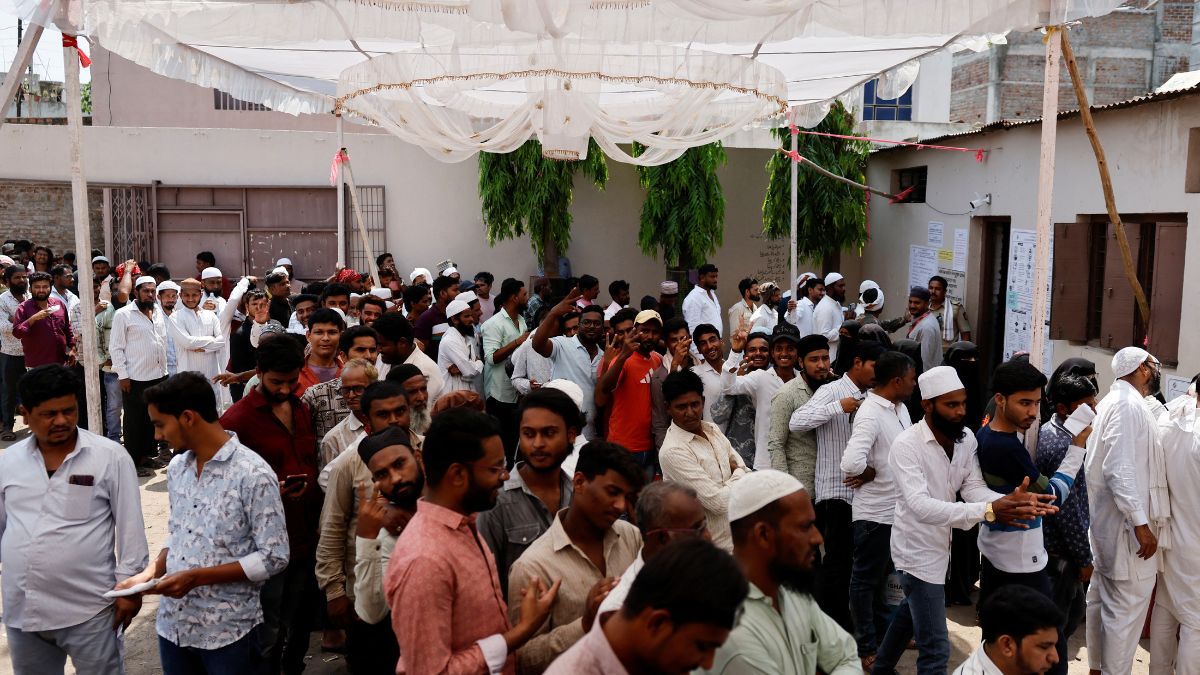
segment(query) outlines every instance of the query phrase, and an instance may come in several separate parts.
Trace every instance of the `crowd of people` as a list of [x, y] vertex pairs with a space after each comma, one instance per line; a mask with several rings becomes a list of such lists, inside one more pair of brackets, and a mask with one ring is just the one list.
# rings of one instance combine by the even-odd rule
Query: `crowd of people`
[[[984, 376], [965, 312], [940, 276], [907, 291], [905, 307], [885, 318], [884, 289], [867, 279], [852, 298], [842, 274], [802, 275], [792, 283], [741, 279], [738, 303], [725, 309], [717, 299], [719, 270], [706, 263], [681, 302], [679, 281], [668, 280], [633, 308], [628, 282], [612, 280], [606, 305], [594, 275], [556, 283], [462, 274], [452, 260], [401, 275], [387, 252], [378, 257], [379, 278], [341, 267], [327, 279], [301, 283], [287, 257], [260, 276], [226, 277], [212, 252], [200, 252], [186, 279], [157, 264], [92, 255], [93, 289], [78, 289], [72, 261], [26, 241], [4, 247], [0, 323], [2, 440], [14, 441], [18, 413], [30, 433], [0, 454], [0, 583], [10, 656], [16, 673], [61, 673], [68, 656], [79, 673], [123, 673], [122, 634], [149, 594], [162, 595], [155, 623], [163, 673], [300, 673], [315, 631], [325, 649], [342, 651], [352, 673], [547, 673], [890, 674], [910, 647], [921, 675], [1067, 673], [1067, 639], [1084, 622], [1091, 672], [1128, 674], [1151, 604], [1151, 673], [1200, 673], [1200, 598], [1193, 559], [1200, 553], [1200, 439], [1195, 392], [1163, 402], [1159, 361], [1138, 346], [1115, 352], [1110, 391], [1101, 397], [1095, 363], [1069, 358], [1048, 378], [1021, 353]], [[164, 472], [170, 511], [164, 548], [148, 551], [138, 484]], [[976, 603], [984, 640], [962, 664], [952, 664], [946, 607]], [[86, 429], [85, 365], [99, 369], [103, 429]], [[95, 321], [98, 354], [81, 358], [83, 321]], [[82, 317], [81, 291], [94, 294], [95, 317]]]

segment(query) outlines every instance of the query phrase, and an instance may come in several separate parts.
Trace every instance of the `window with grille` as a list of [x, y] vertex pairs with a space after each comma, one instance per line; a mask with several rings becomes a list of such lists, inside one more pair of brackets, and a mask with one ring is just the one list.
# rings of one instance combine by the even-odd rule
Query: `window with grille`
[[267, 111], [271, 109], [261, 104], [247, 102], [236, 98], [220, 90], [214, 89], [214, 109], [219, 110], [242, 111]]
[[892, 173], [892, 193], [897, 195], [912, 187], [912, 192], [905, 196], [903, 203], [925, 203], [928, 171], [926, 165], [895, 170]]
[[362, 271], [370, 269], [370, 261], [380, 254], [386, 252], [386, 225], [385, 192], [384, 186], [358, 186], [359, 204], [371, 249], [370, 255], [364, 250], [362, 241], [357, 228], [357, 224], [348, 186], [344, 186], [346, 191], [345, 202], [346, 213], [345, 217], [349, 267]]
[[913, 95], [911, 86], [897, 98], [893, 99], [880, 98], [877, 94], [877, 81], [873, 80], [864, 85], [864, 92], [862, 116], [862, 120], [893, 121], [912, 121]]

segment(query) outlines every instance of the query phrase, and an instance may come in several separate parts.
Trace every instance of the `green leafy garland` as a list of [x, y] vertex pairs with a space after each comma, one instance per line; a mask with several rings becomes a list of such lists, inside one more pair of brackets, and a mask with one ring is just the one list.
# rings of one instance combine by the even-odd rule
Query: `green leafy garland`
[[[802, 164], [798, 169], [797, 255], [801, 259], [818, 260], [842, 250], [863, 248], [867, 241], [865, 200], [863, 191], [821, 175]], [[800, 134], [797, 140], [800, 155], [836, 174], [864, 184], [869, 148], [868, 142]], [[763, 232], [771, 238], [789, 237], [790, 224], [790, 159], [781, 152], [772, 154], [766, 166], [770, 182], [763, 204]], [[813, 130], [826, 133], [856, 135], [854, 113], [836, 101], [826, 116]], [[784, 150], [790, 149], [790, 130], [786, 126], [773, 132]]]
[[[690, 148], [678, 158], [660, 166], [638, 167], [639, 181], [646, 194], [641, 213], [638, 243], [644, 254], [655, 256], [661, 251], [664, 261], [668, 267], [693, 268], [702, 264], [723, 244], [725, 200], [717, 172], [718, 167], [727, 164], [727, 157], [721, 143], [714, 143]], [[633, 155], [638, 156], [645, 148], [635, 143]]]

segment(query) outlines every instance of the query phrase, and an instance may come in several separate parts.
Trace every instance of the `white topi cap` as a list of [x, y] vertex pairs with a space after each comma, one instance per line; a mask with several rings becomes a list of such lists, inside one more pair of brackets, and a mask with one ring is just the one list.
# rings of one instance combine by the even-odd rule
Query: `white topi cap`
[[831, 285], [839, 281], [844, 279], [844, 276], [837, 272], [832, 272], [827, 274], [824, 280], [824, 284], [827, 286]]
[[965, 388], [954, 368], [949, 366], [937, 366], [921, 374], [918, 380], [919, 387], [923, 400], [931, 400], [942, 395]]
[[387, 300], [392, 298], [392, 293], [390, 288], [384, 287], [373, 288], [370, 292], [370, 295], [372, 295], [382, 299]]
[[1149, 359], [1156, 363], [1159, 361], [1145, 350], [1137, 347], [1130, 346], [1123, 348], [1116, 353], [1111, 362], [1114, 378], [1119, 379], [1128, 376]]
[[293, 265], [292, 261], [288, 258], [284, 257], [278, 260], [276, 264], [278, 266]]
[[447, 319], [448, 318], [455, 316], [470, 308], [468, 304], [459, 298], [454, 299], [456, 300], [451, 301], [447, 307], [446, 312]]
[[767, 469], [753, 472], [734, 482], [730, 488], [728, 515], [731, 522], [751, 515], [766, 506], [780, 499], [805, 489], [803, 483], [788, 473]]
[[145, 275], [137, 278], [135, 282], [134, 287], [136, 288], [148, 283], [150, 284], [154, 284], [157, 282], [153, 276]]
[[456, 267], [451, 266], [447, 268], [441, 272], [441, 276], [446, 277], [454, 276], [453, 275], [459, 273]]
[[201, 279], [205, 280], [222, 277], [222, 272], [218, 268], [210, 266], [204, 269], [201, 274]]
[[544, 383], [543, 389], [553, 389], [561, 391], [567, 395], [583, 413], [584, 409], [584, 397], [582, 388], [573, 381], [564, 379], [557, 379]]
[[479, 302], [479, 298], [474, 291], [467, 291], [457, 294], [456, 299], [461, 301], [468, 305], [473, 302]]
[[161, 293], [165, 291], [170, 291], [181, 292], [181, 287], [173, 281], [167, 280], [157, 286], [156, 291], [157, 293]]

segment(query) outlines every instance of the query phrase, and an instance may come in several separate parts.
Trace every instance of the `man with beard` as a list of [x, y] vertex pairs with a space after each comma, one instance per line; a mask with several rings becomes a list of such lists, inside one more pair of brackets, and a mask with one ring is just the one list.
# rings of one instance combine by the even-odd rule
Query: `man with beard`
[[607, 440], [627, 449], [643, 468], [648, 477], [653, 476], [655, 460], [653, 451], [655, 447], [652, 426], [652, 407], [651, 374], [662, 366], [662, 357], [654, 351], [662, 331], [662, 319], [656, 311], [648, 310], [636, 313], [631, 309], [623, 309], [615, 314], [609, 324], [615, 328], [631, 319], [634, 329], [622, 342], [619, 353], [613, 361], [602, 367], [596, 393], [597, 401], [608, 398], [610, 411]]
[[[760, 329], [770, 333], [779, 322], [779, 311], [778, 307], [781, 299], [781, 289], [774, 281], [762, 282], [759, 288], [762, 304], [748, 317], [747, 322], [751, 331]], [[787, 302], [787, 312], [794, 312], [795, 303], [792, 299]]]
[[73, 268], [68, 265], [55, 265], [51, 270], [52, 283], [51, 298], [56, 299], [66, 307], [72, 330], [75, 335], [81, 336], [81, 302], [79, 298], [71, 289], [75, 282]]
[[1159, 361], [1143, 349], [1127, 346], [1116, 353], [1111, 364], [1115, 380], [1110, 390], [1097, 407], [1085, 461], [1091, 521], [1091, 545], [1095, 560], [1094, 570], [1087, 596], [1087, 645], [1091, 670], [1123, 674], [1130, 670], [1155, 582], [1158, 560], [1154, 558], [1161, 538], [1168, 540], [1170, 511], [1164, 451], [1158, 435], [1158, 427], [1142, 399], [1158, 390], [1161, 374]]
[[858, 675], [861, 671], [852, 637], [821, 609], [813, 598], [813, 564], [823, 539], [816, 525], [816, 514], [804, 486], [792, 476], [772, 469], [753, 473], [735, 485], [730, 495], [729, 512], [733, 532], [734, 554], [751, 587], [739, 621], [720, 650], [708, 674], [767, 673], [774, 675], [807, 675], [818, 671], [832, 675]]
[[908, 314], [913, 317], [913, 321], [907, 332], [907, 337], [919, 343], [923, 367], [926, 371], [943, 363], [942, 332], [936, 318], [929, 310], [931, 295], [925, 287], [914, 286], [910, 291], [908, 301]]
[[788, 318], [798, 329], [803, 337], [814, 333], [813, 326], [813, 318], [816, 307], [825, 296], [825, 285], [822, 279], [810, 273], [804, 273], [800, 278], [805, 280], [798, 283], [798, 292], [801, 297], [796, 303], [795, 311]]
[[474, 330], [476, 323], [476, 313], [467, 302], [460, 298], [456, 298], [445, 308], [450, 326], [442, 336], [438, 350], [437, 363], [446, 384], [446, 392], [465, 390], [478, 393], [482, 379], [483, 363]]
[[[165, 323], [169, 321], [177, 305], [181, 287], [170, 280], [156, 284], [156, 292], [159, 306], [162, 311]], [[166, 338], [167, 371], [169, 376], [176, 374], [178, 370], [178, 356], [171, 330], [168, 328]]]
[[590, 631], [600, 605], [617, 580], [635, 559], [641, 546], [641, 536], [636, 527], [620, 518], [627, 513], [629, 503], [642, 488], [643, 477], [639, 466], [623, 447], [609, 442], [591, 441], [581, 451], [573, 481], [574, 496], [570, 507], [559, 512], [546, 532], [529, 547], [511, 567], [508, 588], [510, 618], [514, 621], [520, 619], [515, 609], [526, 587], [549, 585], [561, 579], [558, 596], [548, 621], [534, 632], [534, 637], [517, 651], [518, 667], [521, 673], [542, 673], [553, 660]]
[[[1000, 522], [1015, 528], [1024, 528], [1036, 518], [1058, 511], [1050, 502], [1054, 496], [1027, 493], [1028, 480], [1006, 496], [992, 491], [984, 483], [976, 454], [977, 443], [974, 435], [965, 432], [967, 393], [953, 368], [941, 365], [923, 373], [918, 380], [925, 417], [900, 433], [892, 443], [890, 465], [898, 491], [891, 540], [891, 552], [905, 595], [878, 650], [872, 673], [892, 675], [899, 659], [914, 636], [918, 652], [917, 671], [920, 675], [945, 674], [950, 653], [945, 611], [945, 584], [952, 528], [967, 529], [980, 522]], [[955, 501], [958, 493], [964, 501]]]
[[142, 276], [135, 281], [132, 301], [114, 314], [108, 350], [123, 393], [125, 446], [139, 468], [138, 476], [151, 476], [151, 469], [161, 466], [152, 463], [158, 453], [154, 433], [143, 398], [144, 391], [165, 380], [168, 375], [166, 346], [167, 332], [164, 314], [155, 301], [156, 285], [152, 277]]
[[20, 303], [13, 315], [12, 335], [22, 343], [25, 366], [31, 369], [43, 364], [58, 364], [73, 367], [76, 361], [75, 334], [71, 327], [66, 308], [60, 301], [51, 297], [51, 277], [48, 273], [36, 272], [28, 274], [30, 298]]
[[481, 329], [484, 360], [484, 394], [488, 413], [500, 420], [507, 454], [511, 457], [515, 455], [517, 442], [516, 411], [518, 395], [506, 370], [506, 364], [514, 353], [530, 336], [522, 314], [526, 308], [528, 297], [523, 282], [513, 278], [505, 278], [495, 302], [502, 308], [484, 322]]
[[896, 494], [890, 463], [890, 452], [895, 438], [912, 424], [906, 404], [916, 385], [915, 363], [901, 352], [887, 352], [878, 357], [875, 366], [875, 386], [867, 395], [855, 415], [850, 436], [842, 455], [840, 467], [846, 486], [855, 491], [852, 502], [853, 558], [850, 571], [849, 599], [859, 656], [865, 669], [872, 665], [878, 644], [890, 620], [890, 612], [886, 602], [887, 582], [892, 565], [890, 543], [895, 508]]
[[968, 659], [954, 671], [954, 675], [1045, 675], [1061, 662], [1055, 648], [1058, 627], [1064, 619], [1061, 611], [1045, 596], [1026, 586], [1009, 585], [1001, 588], [979, 607], [979, 621], [982, 631], [983, 642]]
[[16, 439], [16, 435], [13, 431], [17, 398], [17, 385], [26, 368], [22, 341], [13, 334], [16, 313], [19, 307], [25, 300], [25, 296], [28, 291], [28, 271], [21, 265], [12, 265], [4, 269], [3, 277], [7, 289], [0, 296], [0, 376], [4, 384], [0, 396], [0, 441], [11, 441]]
[[548, 587], [537, 577], [527, 586], [509, 591], [519, 603], [517, 626], [510, 625], [507, 606], [501, 594], [494, 559], [475, 527], [475, 514], [492, 508], [508, 475], [499, 426], [490, 416], [468, 409], [456, 407], [437, 416], [427, 436], [422, 456], [427, 485], [425, 498], [418, 501], [415, 515], [400, 534], [384, 580], [392, 622], [402, 656], [397, 668], [410, 673], [458, 672], [465, 673], [515, 673], [515, 654], [545, 622], [556, 600], [561, 580]]
[[[769, 448], [769, 440], [771, 428], [772, 402], [777, 392], [797, 376], [796, 367], [801, 337], [792, 325], [784, 323], [777, 326], [770, 339], [771, 358], [772, 368], [739, 375], [739, 369], [727, 364], [722, 375], [722, 386], [724, 395], [749, 395], [756, 409], [754, 469], [770, 468], [773, 464]], [[731, 343], [733, 351], [741, 351], [745, 340], [740, 331]]]
[[748, 474], [749, 470], [716, 425], [703, 420], [703, 383], [697, 375], [689, 370], [670, 374], [663, 383], [663, 396], [672, 422], [667, 432], [659, 457], [664, 479], [677, 482], [695, 491], [704, 507], [713, 543], [724, 550], [733, 550], [729, 531], [728, 508], [730, 491], [733, 485]]
[[544, 388], [532, 392], [522, 400], [518, 413], [520, 441], [519, 455], [524, 461], [518, 461], [498, 497], [496, 506], [480, 515], [478, 522], [478, 530], [493, 554], [503, 590], [507, 594], [509, 570], [533, 542], [549, 529], [556, 513], [570, 506], [574, 492], [573, 477], [561, 469], [563, 463], [571, 453], [582, 426], [580, 411], [568, 395], [555, 389]]
[[[361, 296], [357, 301], [356, 307], [359, 315], [359, 325], [365, 327], [371, 327], [387, 310], [387, 300], [373, 292]], [[379, 289], [381, 292], [388, 289]]]
[[399, 650], [389, 617], [389, 609], [384, 591], [384, 572], [387, 568], [399, 534], [414, 514], [424, 486], [424, 475], [420, 465], [419, 452], [412, 449], [408, 432], [402, 428], [390, 427], [364, 438], [358, 447], [358, 454], [371, 475], [375, 494], [373, 499], [366, 499], [366, 486], [361, 484], [357, 488], [359, 505], [356, 526], [356, 555], [354, 565], [354, 611], [360, 620], [355, 622], [355, 655], [352, 666], [355, 675], [394, 675], [399, 657]]
[[449, 304], [459, 295], [459, 286], [457, 282], [447, 276], [440, 276], [432, 282], [432, 294], [436, 302], [417, 318], [414, 328], [415, 337], [424, 345], [424, 350], [430, 358], [436, 360], [439, 353], [439, 343], [445, 333], [449, 331], [447, 311]]
[[260, 342], [256, 355], [258, 384], [220, 417], [222, 427], [237, 434], [242, 443], [265, 459], [275, 472], [282, 496], [291, 556], [287, 569], [272, 576], [263, 587], [264, 626], [261, 644], [271, 671], [300, 672], [307, 649], [312, 613], [303, 609], [317, 589], [313, 575], [318, 524], [322, 500], [317, 482], [317, 445], [309, 412], [296, 395], [304, 356], [296, 342], [284, 336], [273, 336]]
[[[168, 333], [175, 344], [178, 363], [178, 372], [192, 371], [201, 373], [210, 380], [223, 372], [223, 364], [219, 359], [225, 349], [226, 335], [220, 330], [220, 323], [216, 313], [200, 308], [202, 285], [193, 279], [184, 279], [180, 284], [179, 297], [183, 307], [173, 312], [167, 320]], [[223, 389], [219, 384], [212, 383], [214, 391], [219, 398]]]
[[755, 279], [747, 277], [742, 279], [738, 285], [740, 300], [737, 304], [731, 306], [727, 312], [728, 324], [731, 330], [744, 325], [748, 331], [753, 323], [752, 319], [758, 307], [756, 303], [763, 299], [760, 293], [759, 282]]
[[428, 407], [430, 410], [444, 389], [444, 383], [437, 363], [426, 355], [415, 341], [412, 323], [397, 312], [387, 312], [373, 326], [378, 336], [379, 359], [376, 365], [380, 378], [386, 378], [390, 368], [403, 364], [415, 365], [427, 378]]
[[747, 592], [747, 583], [730, 555], [700, 538], [690, 537], [671, 544], [647, 563], [633, 581], [621, 609], [602, 617], [594, 623], [594, 628], [550, 666], [547, 675], [622, 675], [649, 673], [665, 675], [683, 675], [712, 665], [716, 650], [724, 643], [737, 620]]
[[386, 381], [398, 383], [405, 392], [409, 404], [410, 418], [409, 429], [415, 434], [422, 435], [428, 431], [432, 421], [429, 391], [429, 380], [422, 371], [413, 364], [402, 364], [389, 371]]
[[[719, 273], [718, 268], [710, 263], [706, 263], [697, 270], [697, 284], [692, 289], [684, 300], [682, 307], [682, 315], [688, 321], [689, 331], [694, 332], [699, 325], [705, 323], [712, 325], [723, 335], [723, 317], [721, 313], [720, 303], [716, 292], [718, 287]], [[734, 330], [737, 326], [731, 326], [730, 331]]]
[[573, 382], [583, 390], [586, 425], [582, 432], [584, 437], [590, 440], [596, 436], [595, 422], [596, 410], [595, 400], [596, 372], [603, 356], [603, 350], [600, 344], [604, 334], [603, 309], [593, 304], [580, 311], [579, 332], [571, 337], [555, 334], [561, 329], [560, 321], [563, 316], [575, 310], [576, 301], [582, 296], [577, 288], [571, 291], [550, 313], [537, 328], [532, 338], [533, 350], [552, 361], [552, 380], [565, 379]]
[[[753, 466], [756, 449], [756, 432], [755, 425], [757, 414], [753, 400], [747, 395], [728, 396], [724, 394], [718, 372], [716, 400], [710, 408], [713, 423], [720, 427], [746, 466]], [[739, 376], [770, 367], [770, 334], [754, 332], [746, 337], [743, 352], [730, 351], [729, 357], [724, 363], [724, 368], [737, 367]]]
[[319, 308], [319, 296], [311, 294], [299, 294], [290, 297], [292, 312], [286, 324], [287, 332], [297, 337], [297, 344], [304, 345], [304, 338], [311, 315]]
[[815, 481], [818, 450], [815, 431], [792, 431], [789, 426], [792, 415], [810, 400], [814, 393], [830, 378], [829, 342], [823, 335], [810, 334], [800, 339], [797, 348], [797, 356], [801, 364], [800, 375], [781, 387], [777, 395], [764, 404], [769, 406], [769, 432], [767, 448], [770, 468], [790, 474], [803, 484], [812, 485]]
[[841, 273], [831, 272], [824, 279], [825, 294], [818, 302], [813, 313], [813, 333], [825, 336], [829, 342], [829, 348], [831, 362], [836, 361], [840, 339], [840, 328], [845, 318], [842, 305], [845, 301], [846, 281]]
[[272, 575], [283, 571], [288, 564], [289, 545], [278, 483], [269, 464], [218, 424], [217, 399], [207, 379], [194, 372], [185, 372], [147, 390], [145, 398], [157, 437], [178, 452], [168, 468], [167, 485], [171, 508], [167, 545], [143, 572], [116, 585], [119, 590], [157, 579], [149, 593], [162, 594], [156, 624], [163, 672], [169, 675], [188, 673], [225, 673], [249, 675], [260, 672], [261, 658], [257, 637], [263, 617], [259, 588]]
[[789, 433], [800, 433], [815, 430], [817, 443], [815, 482], [812, 497], [817, 517], [817, 526], [824, 539], [824, 546], [817, 573], [821, 585], [817, 598], [820, 608], [847, 630], [853, 630], [848, 601], [854, 547], [852, 517], [853, 490], [843, 482], [845, 475], [841, 467], [844, 452], [851, 435], [851, 418], [859, 409], [868, 389], [875, 385], [875, 365], [885, 349], [880, 344], [868, 342], [854, 346], [852, 364], [842, 377], [819, 388], [807, 402], [792, 413], [789, 422]]

